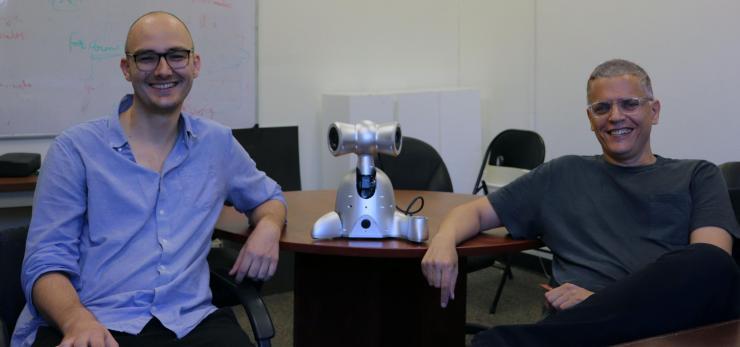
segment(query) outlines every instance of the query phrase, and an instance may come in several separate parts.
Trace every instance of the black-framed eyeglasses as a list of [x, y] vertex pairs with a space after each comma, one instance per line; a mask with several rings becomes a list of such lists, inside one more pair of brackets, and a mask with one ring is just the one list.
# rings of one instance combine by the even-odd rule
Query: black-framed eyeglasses
[[620, 111], [625, 114], [630, 114], [634, 113], [645, 103], [653, 101], [653, 98], [647, 97], [634, 97], [630, 98], [621, 98], [613, 100], [595, 102], [587, 106], [587, 110], [594, 116], [603, 116], [609, 114], [612, 110], [613, 105], [616, 104]]
[[126, 56], [132, 57], [138, 70], [145, 72], [150, 72], [156, 69], [163, 56], [168, 65], [173, 69], [181, 69], [187, 66], [191, 53], [195, 50], [191, 49], [171, 49], [164, 53], [159, 53], [152, 51], [144, 51], [136, 53], [126, 53]]

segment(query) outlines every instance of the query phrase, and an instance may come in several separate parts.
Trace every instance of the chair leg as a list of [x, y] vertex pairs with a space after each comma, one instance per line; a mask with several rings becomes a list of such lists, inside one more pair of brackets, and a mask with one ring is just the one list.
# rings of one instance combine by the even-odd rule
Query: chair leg
[[494, 299], [489, 309], [489, 314], [495, 314], [497, 307], [499, 301], [503, 291], [503, 288], [508, 278], [509, 279], [513, 279], [513, 274], [511, 270], [511, 257], [507, 255], [504, 261], [505, 263], [505, 267], [502, 274]]
[[506, 262], [504, 271], [507, 276], [510, 280], [514, 280], [513, 273], [511, 270], [510, 264], [511, 262], [510, 256], [507, 256], [506, 260], [505, 260]]

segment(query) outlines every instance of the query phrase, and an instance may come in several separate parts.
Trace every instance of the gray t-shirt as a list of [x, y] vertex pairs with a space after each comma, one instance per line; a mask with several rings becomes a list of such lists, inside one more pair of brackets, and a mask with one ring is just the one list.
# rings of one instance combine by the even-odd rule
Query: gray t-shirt
[[554, 253], [553, 276], [558, 283], [572, 283], [592, 291], [596, 291], [644, 267], [665, 253], [688, 246], [690, 232], [700, 227], [709, 226], [721, 227], [736, 236], [740, 235], [730, 202], [726, 186], [718, 168], [709, 162], [698, 160], [677, 160], [658, 157], [655, 164], [639, 167], [621, 167], [609, 164], [599, 156], [565, 156], [546, 163], [488, 196], [502, 222], [514, 238], [541, 238]]

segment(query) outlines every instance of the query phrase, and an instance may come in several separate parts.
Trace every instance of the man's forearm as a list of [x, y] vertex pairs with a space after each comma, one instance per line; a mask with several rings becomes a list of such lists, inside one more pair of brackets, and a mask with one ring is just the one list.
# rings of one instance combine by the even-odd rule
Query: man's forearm
[[51, 272], [41, 276], [34, 284], [32, 295], [34, 304], [37, 309], [48, 322], [54, 324], [63, 332], [68, 325], [74, 320], [85, 319], [89, 319], [96, 320], [93, 314], [82, 305], [80, 301], [77, 293], [70, 281], [64, 274], [56, 272]]
[[282, 226], [284, 225], [286, 216], [286, 209], [282, 202], [278, 200], [268, 200], [253, 210], [250, 216], [253, 225], [255, 226], [261, 222], [270, 222], [276, 224], [279, 230], [282, 230]]
[[733, 237], [725, 230], [718, 227], [709, 226], [707, 227], [703, 227], [693, 230], [690, 235], [690, 243], [709, 243], [722, 249], [730, 255], [732, 255], [732, 251]]
[[497, 215], [486, 198], [480, 198], [475, 200], [454, 208], [444, 219], [440, 227], [440, 232], [435, 237], [443, 237], [454, 238], [455, 246], [484, 230], [500, 226], [501, 224]]

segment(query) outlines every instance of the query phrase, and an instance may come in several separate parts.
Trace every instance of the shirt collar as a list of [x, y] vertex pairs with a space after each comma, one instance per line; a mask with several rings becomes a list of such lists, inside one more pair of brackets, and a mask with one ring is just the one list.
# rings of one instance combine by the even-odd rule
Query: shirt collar
[[128, 144], [125, 134], [120, 123], [120, 114], [130, 108], [133, 102], [133, 95], [127, 94], [120, 101], [116, 109], [108, 118], [108, 133], [109, 145], [114, 149], [122, 148]]
[[[131, 107], [133, 103], [133, 94], [126, 94], [119, 103], [115, 111], [108, 118], [108, 134], [109, 144], [112, 148], [117, 149], [126, 146], [128, 142], [120, 122], [120, 115]], [[193, 129], [191, 120], [192, 116], [182, 111], [181, 116], [181, 120], [178, 124], [179, 131], [182, 138], [185, 138], [186, 145], [190, 148], [193, 141], [197, 139], [197, 134]], [[187, 136], [182, 137], [183, 133]]]
[[193, 142], [198, 139], [197, 133], [193, 130], [192, 123], [192, 116], [184, 112], [181, 112], [181, 120], [182, 120], [179, 124], [181, 131], [181, 136], [183, 129], [186, 136], [184, 136], [185, 142], [188, 148], [190, 148]]

